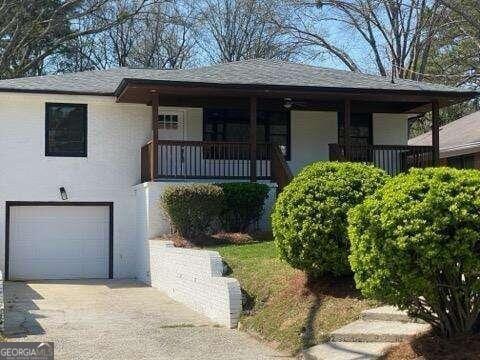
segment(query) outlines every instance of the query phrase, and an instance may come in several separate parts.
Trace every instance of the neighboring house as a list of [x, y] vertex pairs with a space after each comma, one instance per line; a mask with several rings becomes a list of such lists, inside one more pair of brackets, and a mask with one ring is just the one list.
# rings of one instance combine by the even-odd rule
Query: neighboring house
[[[480, 169], [480, 110], [441, 127], [439, 135], [440, 139], [440, 164], [460, 168], [475, 168]], [[418, 145], [422, 146], [431, 144], [431, 132], [427, 132], [409, 140], [409, 145]]]
[[413, 166], [428, 166], [436, 159], [435, 146], [407, 146], [407, 117], [432, 109], [437, 120], [438, 108], [474, 98], [478, 93], [467, 90], [403, 80], [392, 82], [387, 78], [278, 61], [252, 60], [185, 70], [145, 70], [124, 68], [0, 81], [0, 224], [1, 268], [9, 279], [136, 277], [148, 281], [148, 239], [168, 232], [171, 228], [158, 206], [158, 199], [166, 185], [173, 183], [235, 181], [264, 181], [272, 186], [269, 204], [273, 203], [276, 183], [282, 186], [303, 167], [313, 161], [346, 159], [371, 162], [394, 174]]

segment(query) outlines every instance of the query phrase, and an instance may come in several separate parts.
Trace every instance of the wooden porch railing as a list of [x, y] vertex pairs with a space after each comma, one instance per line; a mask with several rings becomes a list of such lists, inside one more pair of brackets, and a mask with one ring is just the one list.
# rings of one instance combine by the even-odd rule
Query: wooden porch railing
[[150, 139], [141, 149], [141, 182], [146, 182], [152, 180], [151, 173], [152, 175], [151, 162], [151, 155], [152, 149], [153, 147], [152, 142]]
[[289, 184], [293, 177], [292, 173], [279, 146], [275, 145], [276, 146], [272, 146], [271, 155], [271, 175], [272, 181], [276, 182], [278, 186], [279, 193], [285, 186]]
[[[250, 144], [243, 142], [215, 142], [158, 140], [158, 173], [155, 178], [203, 179], [210, 178], [221, 179], [250, 179]], [[257, 144], [256, 175], [259, 180], [271, 179], [271, 144]], [[141, 164], [142, 181], [149, 181], [151, 165], [149, 159], [151, 155], [151, 141], [141, 148]]]
[[433, 165], [433, 146], [427, 146], [390, 145], [369, 145], [365, 146], [351, 145], [349, 151], [346, 150], [345, 145], [337, 144], [329, 144], [329, 157], [331, 161], [346, 161], [370, 163], [385, 170], [388, 174], [395, 175], [404, 172], [413, 167], [423, 168]]

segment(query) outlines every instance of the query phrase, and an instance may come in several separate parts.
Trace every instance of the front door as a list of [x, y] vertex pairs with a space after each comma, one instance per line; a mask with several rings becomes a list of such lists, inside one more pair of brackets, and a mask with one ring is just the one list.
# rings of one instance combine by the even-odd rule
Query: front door
[[181, 141], [185, 139], [185, 126], [184, 113], [180, 111], [160, 111], [158, 118], [158, 140], [176, 140]]
[[[181, 142], [185, 140], [185, 119], [184, 112], [180, 111], [161, 111], [160, 109], [158, 119], [158, 135], [159, 143], [158, 147], [159, 155], [159, 173], [163, 176], [170, 176], [183, 175], [185, 167], [185, 146]], [[161, 141], [173, 141], [173, 143], [166, 143]]]

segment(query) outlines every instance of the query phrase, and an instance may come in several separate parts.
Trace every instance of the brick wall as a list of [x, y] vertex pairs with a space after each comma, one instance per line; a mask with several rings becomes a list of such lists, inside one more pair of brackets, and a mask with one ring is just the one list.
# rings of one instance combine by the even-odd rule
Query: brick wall
[[149, 242], [150, 257], [149, 262], [150, 271], [147, 281], [150, 285], [163, 291], [173, 299], [182, 303], [194, 310], [205, 315], [218, 324], [231, 328], [236, 327], [242, 308], [242, 296], [239, 283], [236, 279], [223, 277], [223, 264], [220, 255], [215, 251], [175, 248], [172, 242], [154, 239]]

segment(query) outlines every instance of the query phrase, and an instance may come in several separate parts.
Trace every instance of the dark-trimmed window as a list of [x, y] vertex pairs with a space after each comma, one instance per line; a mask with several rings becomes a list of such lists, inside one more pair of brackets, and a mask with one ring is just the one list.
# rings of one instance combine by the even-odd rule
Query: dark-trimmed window
[[[203, 135], [204, 141], [237, 142], [249, 142], [249, 111], [240, 109], [216, 109], [204, 108], [204, 122]], [[259, 144], [268, 143], [279, 145], [287, 160], [290, 159], [290, 111], [262, 111], [257, 112], [257, 141]]]
[[[356, 146], [354, 145], [364, 146], [373, 144], [373, 136], [372, 119], [372, 115], [368, 113], [352, 113], [350, 119], [350, 129], [351, 145]], [[338, 140], [339, 144], [344, 144], [344, 138], [345, 134], [344, 125], [344, 113], [338, 113]]]
[[474, 155], [470, 154], [466, 154], [468, 155], [463, 155], [451, 157], [447, 158], [447, 166], [452, 167], [460, 169], [470, 169], [475, 167], [474, 162]]
[[47, 103], [46, 106], [46, 115], [45, 156], [74, 157], [87, 157], [87, 105], [83, 104]]

